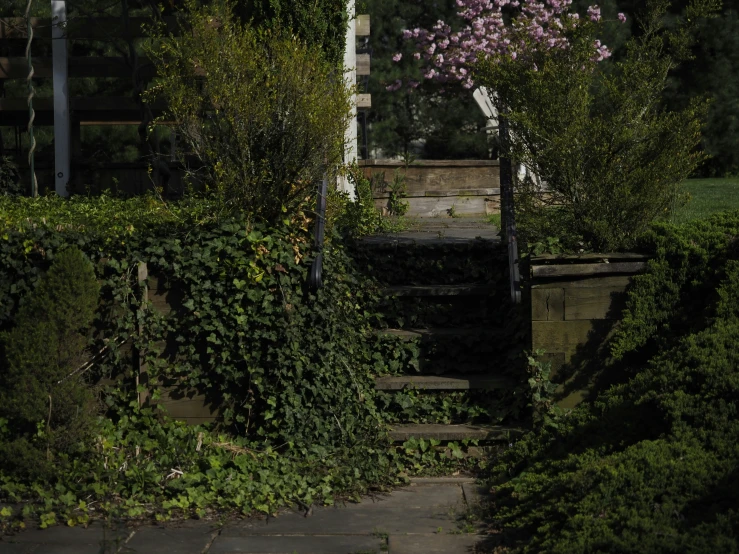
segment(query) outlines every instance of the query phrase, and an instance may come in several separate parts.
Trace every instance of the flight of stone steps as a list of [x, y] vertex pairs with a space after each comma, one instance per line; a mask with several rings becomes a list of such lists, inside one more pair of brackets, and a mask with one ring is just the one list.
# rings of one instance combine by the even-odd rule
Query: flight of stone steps
[[391, 437], [398, 442], [413, 438], [435, 439], [444, 442], [471, 439], [487, 444], [508, 440], [521, 430], [514, 414], [506, 413], [506, 407], [512, 404], [510, 396], [517, 382], [521, 381], [520, 352], [525, 340], [520, 322], [513, 319], [508, 286], [507, 251], [497, 235], [498, 230], [483, 219], [419, 219], [410, 230], [397, 234], [367, 237], [357, 245], [355, 258], [360, 266], [381, 284], [384, 298], [379, 307], [380, 321], [377, 332], [379, 360], [376, 387], [380, 394], [381, 409], [390, 416]]

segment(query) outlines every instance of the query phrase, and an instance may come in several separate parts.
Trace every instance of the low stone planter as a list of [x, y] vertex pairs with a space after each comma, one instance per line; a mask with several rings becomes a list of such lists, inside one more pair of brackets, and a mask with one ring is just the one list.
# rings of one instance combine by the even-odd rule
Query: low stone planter
[[[499, 160], [423, 160], [415, 161], [406, 169], [402, 161], [396, 160], [378, 159], [360, 161], [359, 165], [367, 178], [377, 177], [384, 172], [384, 181], [390, 183], [396, 170], [405, 174], [409, 207], [407, 215], [419, 217], [449, 217], [453, 214], [463, 216], [484, 216], [500, 212], [500, 175]], [[381, 208], [386, 207], [389, 192], [386, 188], [374, 191], [376, 207]]]
[[531, 332], [532, 350], [544, 349], [543, 359], [552, 363], [553, 380], [561, 385], [556, 396], [560, 407], [572, 408], [588, 396], [599, 369], [594, 363], [621, 318], [626, 300], [626, 291], [634, 276], [644, 270], [649, 256], [630, 253], [609, 253], [575, 256], [554, 256], [548, 255], [532, 258], [530, 266]]

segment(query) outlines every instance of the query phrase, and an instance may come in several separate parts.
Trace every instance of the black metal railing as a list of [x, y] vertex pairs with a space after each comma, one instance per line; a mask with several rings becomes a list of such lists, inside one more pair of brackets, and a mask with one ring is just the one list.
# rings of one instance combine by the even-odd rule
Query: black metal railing
[[316, 202], [314, 233], [314, 247], [316, 252], [316, 256], [312, 263], [308, 277], [308, 285], [309, 289], [315, 292], [323, 286], [322, 276], [323, 258], [323, 252], [326, 212], [326, 203], [328, 187], [328, 179], [325, 175], [323, 179], [318, 186]]
[[521, 294], [519, 264], [519, 257], [515, 217], [515, 209], [513, 189], [513, 172], [511, 160], [506, 154], [509, 147], [509, 135], [508, 124], [504, 117], [499, 116], [499, 131], [501, 151], [500, 166], [501, 212], [501, 221], [507, 243], [509, 266], [509, 273], [511, 297], [513, 303], [517, 304], [521, 303]]

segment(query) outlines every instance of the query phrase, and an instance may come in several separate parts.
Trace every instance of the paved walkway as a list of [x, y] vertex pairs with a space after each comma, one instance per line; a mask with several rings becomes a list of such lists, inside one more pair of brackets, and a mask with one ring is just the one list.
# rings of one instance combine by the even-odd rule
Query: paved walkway
[[196, 521], [130, 528], [123, 526], [111, 529], [97, 523], [86, 529], [61, 527], [26, 531], [14, 536], [0, 538], [0, 554], [237, 554], [465, 554], [491, 550], [478, 549], [484, 540], [477, 527], [469, 524], [467, 515], [481, 512], [482, 492], [472, 479], [448, 478], [414, 479], [410, 486], [395, 491], [388, 495], [365, 499], [361, 502], [331, 507], [315, 507], [307, 517], [304, 512], [288, 511], [270, 519], [238, 519], [219, 524], [212, 522]]

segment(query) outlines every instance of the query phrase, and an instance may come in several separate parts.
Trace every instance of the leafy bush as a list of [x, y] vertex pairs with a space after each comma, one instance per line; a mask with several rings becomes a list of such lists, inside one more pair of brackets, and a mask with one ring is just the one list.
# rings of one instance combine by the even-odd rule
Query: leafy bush
[[328, 61], [339, 67], [343, 64], [348, 18], [346, 0], [236, 0], [236, 11], [243, 20], [257, 27], [290, 29], [307, 44], [324, 52]]
[[595, 23], [582, 24], [569, 34], [569, 48], [551, 48], [527, 36], [520, 39], [530, 42], [530, 57], [513, 59], [502, 55], [490, 57], [479, 65], [476, 80], [496, 91], [498, 108], [508, 117], [511, 133], [510, 155], [513, 161], [531, 169], [539, 178], [526, 178], [516, 183], [517, 211], [528, 241], [533, 243], [554, 235], [571, 249], [582, 241], [587, 249], [610, 251], [630, 248], [653, 221], [667, 215], [677, 200], [678, 185], [693, 172], [704, 156], [696, 151], [707, 104], [697, 99], [682, 111], [666, 112], [660, 101], [671, 70], [689, 55], [690, 40], [686, 28], [713, 8], [710, 2], [693, 2], [687, 12], [687, 20], [668, 32], [662, 27], [669, 1], [659, 0], [650, 3], [640, 35], [629, 42], [624, 58], [614, 63], [599, 61], [592, 51], [601, 27]]
[[17, 165], [14, 163], [10, 157], [4, 156], [0, 160], [0, 194], [5, 195], [16, 195], [22, 193], [24, 187], [20, 181], [20, 177]]
[[313, 195], [315, 182], [341, 163], [344, 132], [349, 119], [350, 98], [341, 70], [325, 60], [321, 52], [278, 30], [256, 30], [236, 22], [232, 14], [233, 2], [220, 0], [199, 8], [194, 1], [189, 2], [180, 37], [163, 37], [147, 50], [157, 66], [158, 82], [149, 92], [150, 96], [162, 95], [168, 103], [168, 119], [175, 121], [175, 128], [184, 141], [183, 157], [197, 160], [190, 173], [193, 182], [203, 184], [217, 199], [216, 210], [223, 212], [238, 210], [265, 221], [276, 223], [285, 212], [293, 214]]
[[624, 321], [611, 346], [620, 363], [611, 367], [611, 378], [616, 384], [589, 403], [584, 403], [539, 435], [531, 434], [507, 452], [498, 463], [495, 483], [497, 524], [505, 530], [504, 540], [518, 552], [736, 552], [738, 548], [739, 457], [739, 361], [739, 301], [739, 211], [680, 227], [660, 223], [645, 238], [641, 246], [655, 255], [645, 274], [635, 279]]
[[0, 421], [4, 422], [3, 439], [0, 443], [0, 465], [12, 473], [37, 477], [46, 476], [58, 462], [57, 455], [82, 448], [81, 442], [89, 438], [96, 411], [93, 406], [93, 396], [79, 371], [89, 339], [88, 335], [98, 303], [99, 287], [91, 264], [77, 248], [71, 247], [55, 255], [49, 270], [39, 281], [35, 289], [26, 296], [15, 318], [14, 328], [0, 336], [3, 352], [0, 376]]
[[[304, 288], [313, 253], [303, 216], [281, 227], [255, 226], [238, 217], [211, 220], [209, 201], [162, 204], [150, 197], [127, 199], [6, 198], [0, 199], [0, 328], [12, 334], [26, 305], [20, 300], [39, 285], [53, 258], [73, 243], [91, 259], [101, 288], [92, 349], [103, 352], [90, 375], [116, 379], [101, 392], [107, 409], [82, 454], [70, 451], [66, 462], [46, 480], [15, 474], [4, 464], [0, 470], [0, 502], [41, 501], [28, 510], [53, 522], [60, 516], [75, 523], [91, 516], [90, 497], [99, 502], [98, 513], [122, 513], [129, 516], [150, 515], [205, 514], [211, 509], [272, 513], [277, 507], [295, 502], [331, 502], [335, 494], [354, 495], [370, 487], [395, 482], [403, 466], [389, 449], [384, 423], [376, 409], [368, 328], [372, 289], [359, 276], [336, 238], [324, 249], [324, 288], [312, 295]], [[186, 392], [197, 390], [221, 407], [222, 417], [213, 430], [170, 421], [158, 408], [139, 408], [132, 353], [139, 352], [148, 369], [148, 392], [156, 400], [165, 385]], [[142, 309], [136, 269], [137, 261], [146, 261], [149, 270], [171, 293], [174, 311], [165, 317], [152, 307]]]
[[336, 229], [344, 236], [355, 238], [380, 233], [403, 229], [405, 225], [404, 220], [396, 218], [392, 219], [383, 216], [382, 212], [375, 206], [373, 182], [364, 176], [361, 170], [356, 164], [347, 168], [348, 178], [355, 188], [355, 198], [351, 202], [346, 195], [334, 189], [329, 191], [328, 214], [329, 223], [335, 225]]

